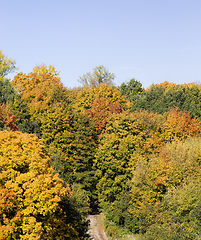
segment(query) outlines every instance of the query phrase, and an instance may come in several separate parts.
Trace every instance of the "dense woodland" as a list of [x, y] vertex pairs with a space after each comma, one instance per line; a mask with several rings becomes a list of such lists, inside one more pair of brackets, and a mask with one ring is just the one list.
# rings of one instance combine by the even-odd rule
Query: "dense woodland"
[[0, 183], [0, 239], [76, 239], [88, 239], [85, 235], [88, 226], [87, 215], [93, 211], [103, 212], [105, 216], [105, 228], [109, 237], [113, 239], [119, 238], [124, 234], [139, 234], [140, 239], [156, 240], [200, 239], [201, 225], [201, 138], [201, 85], [193, 83], [178, 84], [166, 82], [159, 84], [153, 84], [145, 90], [139, 81], [134, 79], [115, 87], [114, 80], [115, 76], [102, 66], [94, 68], [93, 72], [85, 74], [79, 79], [81, 87], [70, 89], [63, 85], [55, 68], [44, 64], [34, 67], [32, 73], [19, 73], [12, 79], [8, 79], [7, 75], [15, 70], [15, 61], [7, 57], [0, 51]]

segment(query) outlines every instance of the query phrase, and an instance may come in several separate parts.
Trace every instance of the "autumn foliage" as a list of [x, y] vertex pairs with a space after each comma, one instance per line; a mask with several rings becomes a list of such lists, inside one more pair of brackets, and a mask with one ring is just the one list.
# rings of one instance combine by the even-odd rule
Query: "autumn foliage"
[[7, 105], [3, 104], [1, 105], [0, 106], [0, 124], [1, 129], [5, 129], [6, 128], [11, 130], [12, 131], [18, 130], [18, 128], [16, 124], [17, 120], [17, 116], [13, 115], [11, 111]]
[[78, 234], [75, 229], [66, 222], [65, 212], [63, 212], [62, 205], [66, 198], [70, 193], [69, 187], [65, 188], [63, 181], [59, 179], [57, 175], [52, 175], [53, 171], [50, 165], [50, 159], [43, 151], [43, 146], [42, 141], [35, 136], [18, 132], [9, 132], [5, 131], [0, 133], [0, 165], [1, 171], [0, 175], [1, 197], [2, 195], [0, 208], [1, 210], [1, 226], [3, 238], [7, 230], [7, 236], [13, 236], [14, 239], [50, 239], [59, 234], [65, 239], [65, 237], [71, 237], [71, 239], [78, 239]]
[[[116, 88], [113, 84], [114, 75], [110, 73], [102, 66], [96, 68], [93, 74], [88, 73], [80, 79], [84, 86], [71, 89], [64, 87], [55, 68], [44, 64], [35, 67], [31, 73], [26, 74], [18, 73], [11, 82], [4, 77], [15, 68], [14, 62], [4, 57], [0, 51], [0, 56], [4, 61], [0, 61], [0, 90], [1, 94], [0, 111], [0, 239], [85, 239], [88, 226], [86, 218], [90, 210], [102, 211], [105, 215], [107, 232], [112, 239], [120, 238], [123, 233], [129, 233], [140, 234], [141, 239], [197, 239], [201, 232], [200, 216], [201, 210], [201, 184], [200, 180], [201, 168], [201, 144], [200, 140], [201, 130], [201, 88], [199, 84], [178, 84], [166, 82], [159, 84], [153, 84], [145, 90], [141, 83], [133, 79]], [[2, 70], [2, 62], [6, 68]]]
[[98, 98], [91, 102], [90, 109], [86, 109], [86, 114], [95, 122], [96, 126], [97, 132], [100, 132], [101, 136], [103, 134], [106, 126], [108, 117], [113, 114], [120, 113], [122, 112], [122, 106], [121, 104], [117, 102], [113, 102], [106, 98]]

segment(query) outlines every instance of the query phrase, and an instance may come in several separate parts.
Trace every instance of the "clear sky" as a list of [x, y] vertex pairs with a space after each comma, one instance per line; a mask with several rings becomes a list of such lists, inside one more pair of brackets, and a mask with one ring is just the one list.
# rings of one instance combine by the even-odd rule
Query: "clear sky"
[[80, 85], [77, 78], [88, 72], [92, 72], [94, 67], [103, 65], [116, 76], [115, 81], [117, 86], [134, 78], [141, 82], [145, 88], [152, 84], [167, 81], [179, 84], [193, 82], [201, 83], [201, 0], [0, 0], [0, 49], [10, 58], [15, 59], [20, 72], [30, 73], [35, 65], [43, 63], [54, 66], [60, 73], [61, 80], [66, 87], [72, 88]]

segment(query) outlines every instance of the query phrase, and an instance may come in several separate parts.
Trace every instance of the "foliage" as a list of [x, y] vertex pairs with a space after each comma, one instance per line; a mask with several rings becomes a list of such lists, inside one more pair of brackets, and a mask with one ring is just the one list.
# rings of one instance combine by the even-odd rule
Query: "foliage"
[[10, 190], [6, 188], [0, 188], [0, 239], [9, 239], [9, 236], [13, 235], [14, 236], [15, 227], [13, 226], [19, 226], [20, 224], [20, 219], [22, 215], [21, 211], [16, 208], [16, 202], [14, 193]]
[[59, 102], [59, 94], [63, 94], [60, 96], [64, 97], [66, 90], [61, 83], [59, 78], [51, 76], [52, 75], [46, 74], [38, 75], [35, 73], [30, 73], [26, 75], [26, 74], [19, 73], [14, 79], [12, 82], [16, 88], [18, 92], [19, 92], [22, 99], [27, 101], [28, 106], [30, 109], [30, 113], [32, 117], [32, 118], [37, 117], [41, 113], [45, 112], [46, 109], [55, 102]]
[[200, 179], [191, 179], [175, 189], [171, 189], [166, 195], [163, 202], [157, 206], [155, 208], [156, 215], [154, 220], [147, 230], [142, 239], [162, 239], [160, 240], [169, 239], [199, 239], [200, 233], [201, 233], [200, 216], [201, 186]]
[[[88, 224], [86, 219], [89, 209], [89, 203], [98, 200], [106, 217], [106, 228], [111, 238], [119, 237], [126, 232], [141, 233], [143, 239], [198, 239], [201, 230], [200, 219], [201, 206], [200, 189], [200, 160], [201, 152], [199, 139], [201, 131], [201, 85], [195, 84], [179, 84], [166, 82], [159, 84], [153, 84], [145, 90], [140, 82], [134, 79], [122, 84], [118, 88], [114, 87], [113, 81], [115, 76], [103, 66], [95, 67], [92, 74], [88, 73], [79, 79], [83, 87], [68, 89], [64, 87], [59, 78], [59, 73], [54, 67], [43, 64], [34, 67], [33, 72], [28, 74], [19, 73], [11, 83], [5, 76], [16, 69], [14, 60], [6, 58], [0, 50], [0, 130], [9, 130], [0, 133], [0, 239], [80, 239], [84, 236]], [[13, 132], [19, 129], [23, 132]], [[36, 134], [41, 140], [31, 133]]]
[[97, 145], [97, 137], [94, 124], [90, 121], [88, 117], [82, 113], [74, 111], [70, 113], [69, 127], [56, 136], [53, 142], [53, 150], [55, 153], [52, 157], [52, 164], [55, 165], [60, 166], [60, 174], [62, 178], [66, 182], [71, 183], [75, 182], [81, 184], [82, 186], [87, 192], [90, 197], [95, 197], [95, 190], [96, 180], [94, 176], [93, 163], [95, 152]]
[[129, 184], [129, 180], [131, 176], [132, 170], [138, 160], [139, 156], [142, 154], [146, 155], [147, 152], [152, 151], [153, 145], [148, 146], [147, 144], [152, 135], [153, 129], [157, 130], [157, 115], [151, 114], [144, 112], [130, 114], [129, 112], [124, 112], [117, 115], [113, 115], [109, 118], [103, 138], [101, 140], [95, 156], [94, 166], [98, 180], [97, 188], [100, 204], [105, 212], [107, 212], [109, 219], [111, 214], [114, 216], [114, 206], [119, 204], [120, 198], [119, 194], [123, 191], [128, 191], [130, 187]]
[[86, 109], [86, 113], [89, 117], [91, 119], [95, 122], [96, 126], [96, 129], [99, 135], [100, 134], [100, 138], [104, 132], [107, 122], [108, 117], [113, 114], [117, 114], [122, 112], [122, 106], [117, 102], [113, 102], [106, 98], [97, 98], [96, 100], [91, 103], [91, 107], [90, 109]]
[[179, 141], [184, 139], [188, 137], [189, 136], [199, 136], [201, 132], [201, 122], [196, 118], [191, 119], [190, 115], [191, 114], [186, 111], [183, 112], [183, 113], [178, 110], [178, 108], [172, 108], [168, 113], [164, 115], [166, 119], [162, 126], [161, 135], [163, 138], [165, 142], [175, 141], [175, 140]]
[[75, 105], [80, 109], [83, 110], [92, 108], [91, 107], [91, 105], [96, 99], [105, 98], [109, 100], [114, 103], [115, 102], [117, 102], [124, 108], [122, 109], [126, 108], [129, 103], [121, 94], [121, 92], [114, 88], [106, 84], [100, 84], [100, 85], [94, 88], [85, 88], [81, 91], [78, 93], [76, 101], [77, 101]]
[[[182, 112], [186, 111], [190, 113], [191, 118], [198, 117], [198, 119], [201, 119], [201, 89], [200, 85], [194, 84], [183, 84], [177, 85], [173, 83], [165, 82], [161, 84], [153, 84], [145, 91], [141, 91], [137, 93], [134, 89], [133, 93], [130, 89], [131, 94], [129, 100], [133, 102], [132, 111], [139, 111], [140, 109], [147, 110], [151, 112], [162, 114], [169, 111], [172, 107], [178, 107]], [[129, 91], [130, 84], [123, 84], [122, 94], [126, 94], [124, 95], [128, 97], [128, 93], [126, 93], [125, 89], [128, 89], [127, 92]], [[135, 86], [132, 87], [135, 89]]]
[[10, 73], [14, 72], [15, 68], [16, 69], [15, 65], [15, 61], [11, 59], [9, 59], [3, 54], [1, 50], [0, 51], [0, 126], [1, 130], [7, 128], [8, 128], [12, 130], [16, 130], [17, 128], [16, 124], [17, 118], [16, 116], [12, 114], [11, 107], [8, 106], [13, 103], [15, 99], [18, 99], [19, 97], [18, 93], [17, 93], [12, 85], [9, 80], [9, 79], [5, 77]]
[[0, 51], [0, 81], [3, 81], [5, 78], [5, 76], [12, 72], [16, 69], [16, 65], [15, 67], [16, 62], [12, 59], [8, 59], [8, 57], [3, 54], [1, 49]]
[[9, 104], [10, 109], [12, 110], [13, 114], [17, 116], [18, 119], [17, 120], [16, 124], [19, 130], [24, 133], [36, 134], [38, 137], [40, 133], [40, 125], [39, 121], [35, 120], [31, 120], [30, 109], [28, 106], [27, 101], [24, 100], [19, 97], [14, 100], [14, 102], [10, 103]]
[[[163, 225], [167, 229], [168, 224], [171, 228], [169, 221], [172, 221], [172, 215], [174, 211], [174, 219], [182, 217], [198, 206], [201, 196], [199, 192], [197, 182], [193, 188], [194, 180], [192, 179], [199, 179], [201, 173], [200, 164], [201, 149], [200, 146], [200, 139], [187, 139], [186, 141], [169, 143], [165, 145], [159, 155], [150, 157], [148, 162], [144, 161], [143, 159], [137, 163], [132, 178], [131, 201], [132, 207], [130, 207], [129, 212], [138, 218], [138, 223], [139, 231], [143, 233], [147, 231], [151, 231], [153, 236], [157, 237], [153, 232], [157, 223], [158, 229]], [[184, 223], [178, 226], [182, 231], [185, 230]], [[190, 221], [182, 219], [178, 221]], [[168, 235], [170, 239], [174, 239]]]
[[103, 83], [105, 84], [112, 85], [113, 85], [113, 81], [115, 77], [114, 74], [109, 72], [104, 66], [101, 65], [93, 69], [94, 70], [92, 74], [89, 72], [81, 77], [80, 77], [78, 81], [83, 84], [84, 87], [96, 87]]
[[0, 104], [7, 103], [13, 104], [13, 103], [15, 99], [19, 99], [19, 95], [14, 89], [14, 88], [10, 82], [9, 79], [4, 78], [0, 80]]
[[[68, 121], [66, 124], [66, 119], [68, 119], [66, 112], [68, 108], [67, 106], [69, 98], [68, 99], [67, 89], [63, 87], [61, 83], [59, 78], [50, 75], [46, 73], [39, 75], [35, 73], [25, 74], [20, 73], [16, 76], [12, 82], [20, 94], [21, 99], [15, 101], [13, 105], [12, 104], [13, 111], [20, 119], [18, 123], [20, 129], [24, 132], [33, 133], [37, 133], [38, 136], [44, 137], [47, 143], [50, 143], [54, 137], [57, 132], [63, 130], [65, 126], [61, 126], [61, 122], [68, 126]], [[52, 129], [56, 126], [57, 130]], [[59, 116], [61, 119], [58, 120]], [[53, 131], [53, 134], [50, 132]], [[50, 121], [48, 124], [48, 120]]]
[[60, 72], [56, 71], [55, 67], [50, 65], [48, 67], [47, 65], [43, 63], [44, 64], [38, 65], [37, 65], [33, 68], [33, 72], [37, 74], [39, 76], [43, 74], [49, 74], [51, 76], [56, 77], [58, 76]]
[[[5, 131], [0, 134], [0, 159], [0, 166], [1, 170], [0, 177], [0, 183], [1, 189], [6, 189], [4, 195], [9, 204], [14, 206], [14, 218], [17, 217], [16, 220], [9, 216], [13, 211], [8, 211], [8, 216], [13, 227], [12, 232], [9, 236], [15, 239], [51, 239], [55, 238], [64, 239], [79, 239], [78, 233], [72, 224], [67, 221], [67, 213], [64, 208], [65, 204], [65, 200], [71, 193], [69, 187], [65, 188], [62, 180], [59, 179], [57, 175], [52, 175], [52, 169], [50, 166], [50, 158], [41, 150], [44, 148], [42, 141], [38, 140], [36, 136], [32, 135], [24, 134], [20, 132], [9, 132]], [[1, 223], [1, 227], [4, 228], [6, 219]], [[1, 211], [5, 209], [4, 205], [1, 205]], [[5, 215], [4, 213], [1, 217], [1, 220]], [[2, 190], [0, 194], [4, 194]], [[6, 196], [10, 193], [10, 197]], [[9, 198], [13, 199], [11, 202]]]
[[71, 194], [66, 199], [64, 207], [63, 207], [66, 213], [66, 218], [67, 222], [71, 224], [77, 231], [81, 240], [82, 240], [86, 233], [88, 228], [89, 222], [87, 219], [88, 214], [90, 210], [90, 202], [86, 191], [82, 188], [83, 187], [79, 184], [74, 183], [71, 187]]
[[122, 83], [118, 88], [121, 93], [125, 98], [126, 99], [134, 103], [141, 93], [144, 93], [145, 90], [143, 89], [142, 84], [138, 81], [134, 79], [132, 79], [127, 83]]
[[[117, 225], [128, 226], [130, 231], [137, 231], [136, 221], [136, 217], [144, 211], [145, 207], [160, 203], [169, 186], [173, 186], [173, 183], [170, 184], [171, 174], [177, 173], [177, 177], [189, 175], [192, 172], [196, 173], [199, 165], [195, 162], [184, 166], [189, 170], [185, 172], [181, 169], [182, 163], [177, 167], [171, 166], [169, 158], [165, 157], [168, 154], [160, 149], [168, 142], [176, 141], [178, 142], [191, 136], [199, 136], [200, 132], [200, 121], [190, 118], [189, 114], [180, 112], [173, 108], [169, 113], [162, 115], [150, 113], [144, 111], [132, 113], [124, 112], [117, 115], [112, 115], [108, 120], [103, 138], [101, 140], [95, 156], [94, 166], [98, 180], [97, 189], [100, 204], [108, 220], [112, 221]], [[125, 191], [129, 192], [131, 187], [131, 200], [132, 208], [127, 205], [127, 209], [121, 205], [121, 193]], [[179, 150], [186, 154], [185, 150]], [[172, 178], [176, 181], [176, 175]], [[180, 177], [177, 181], [181, 181]]]
[[[31, 73], [27, 75], [23, 74], [19, 74], [14, 78], [13, 83], [17, 88], [23, 100], [22, 104], [24, 105], [25, 113], [27, 113], [26, 109], [29, 108], [28, 121], [26, 115], [21, 114], [25, 120], [20, 124], [21, 129], [27, 132], [31, 130], [37, 133], [39, 137], [43, 138], [47, 150], [51, 155], [51, 163], [55, 170], [65, 182], [72, 184], [74, 181], [81, 184], [91, 197], [94, 191], [94, 174], [92, 169], [94, 152], [96, 145], [96, 135], [94, 125], [85, 114], [80, 112], [79, 109], [73, 108], [72, 103], [78, 95], [71, 90], [64, 88], [59, 79], [46, 73], [42, 74]], [[16, 105], [16, 109], [22, 109]]]
[[120, 113], [129, 106], [129, 102], [125, 99], [117, 89], [111, 87], [106, 84], [102, 84], [95, 88], [85, 88], [81, 91], [78, 93], [76, 101], [74, 105], [75, 109], [79, 109], [83, 112], [87, 114], [91, 120], [91, 121], [95, 122], [96, 126], [97, 133], [99, 136], [101, 138], [105, 130], [106, 124], [107, 124], [107, 120], [111, 115]]
[[16, 123], [18, 119], [17, 118], [15, 115], [13, 115], [8, 106], [8, 105], [3, 104], [1, 105], [0, 106], [0, 130], [8, 129], [12, 131], [18, 130]]

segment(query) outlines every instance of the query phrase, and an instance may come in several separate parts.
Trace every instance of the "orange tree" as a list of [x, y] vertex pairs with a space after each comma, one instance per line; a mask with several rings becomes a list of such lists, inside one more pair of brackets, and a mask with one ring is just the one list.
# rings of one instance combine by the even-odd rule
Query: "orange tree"
[[96, 87], [86, 88], [84, 88], [78, 93], [75, 104], [75, 108], [81, 110], [79, 111], [85, 112], [94, 123], [95, 123], [96, 127], [97, 133], [101, 139], [103, 133], [104, 133], [107, 122], [108, 117], [112, 115], [113, 114], [117, 114], [130, 107], [130, 102], [126, 100], [116, 88], [103, 83]]
[[192, 119], [190, 116], [190, 113], [186, 111], [182, 112], [177, 108], [172, 108], [169, 112], [164, 114], [165, 121], [162, 123], [161, 128], [161, 136], [165, 142], [178, 141], [184, 140], [185, 139], [190, 136], [199, 136], [201, 132], [201, 123], [196, 117]]
[[9, 109], [8, 105], [3, 104], [1, 105], [0, 106], [0, 128], [1, 130], [6, 129], [8, 129], [12, 131], [18, 130], [16, 123], [18, 119], [17, 118], [16, 116], [12, 114], [11, 110]]
[[50, 164], [50, 160], [47, 154], [43, 152], [44, 144], [35, 135], [25, 134], [18, 132], [9, 132], [5, 131], [0, 133], [0, 166], [1, 170], [0, 175], [0, 195], [1, 193], [0, 217], [1, 239], [79, 239], [79, 235], [74, 225], [68, 220], [68, 208], [65, 207], [65, 203], [71, 193], [69, 187], [65, 188], [63, 181], [59, 179], [57, 175], [53, 175], [53, 170]]

